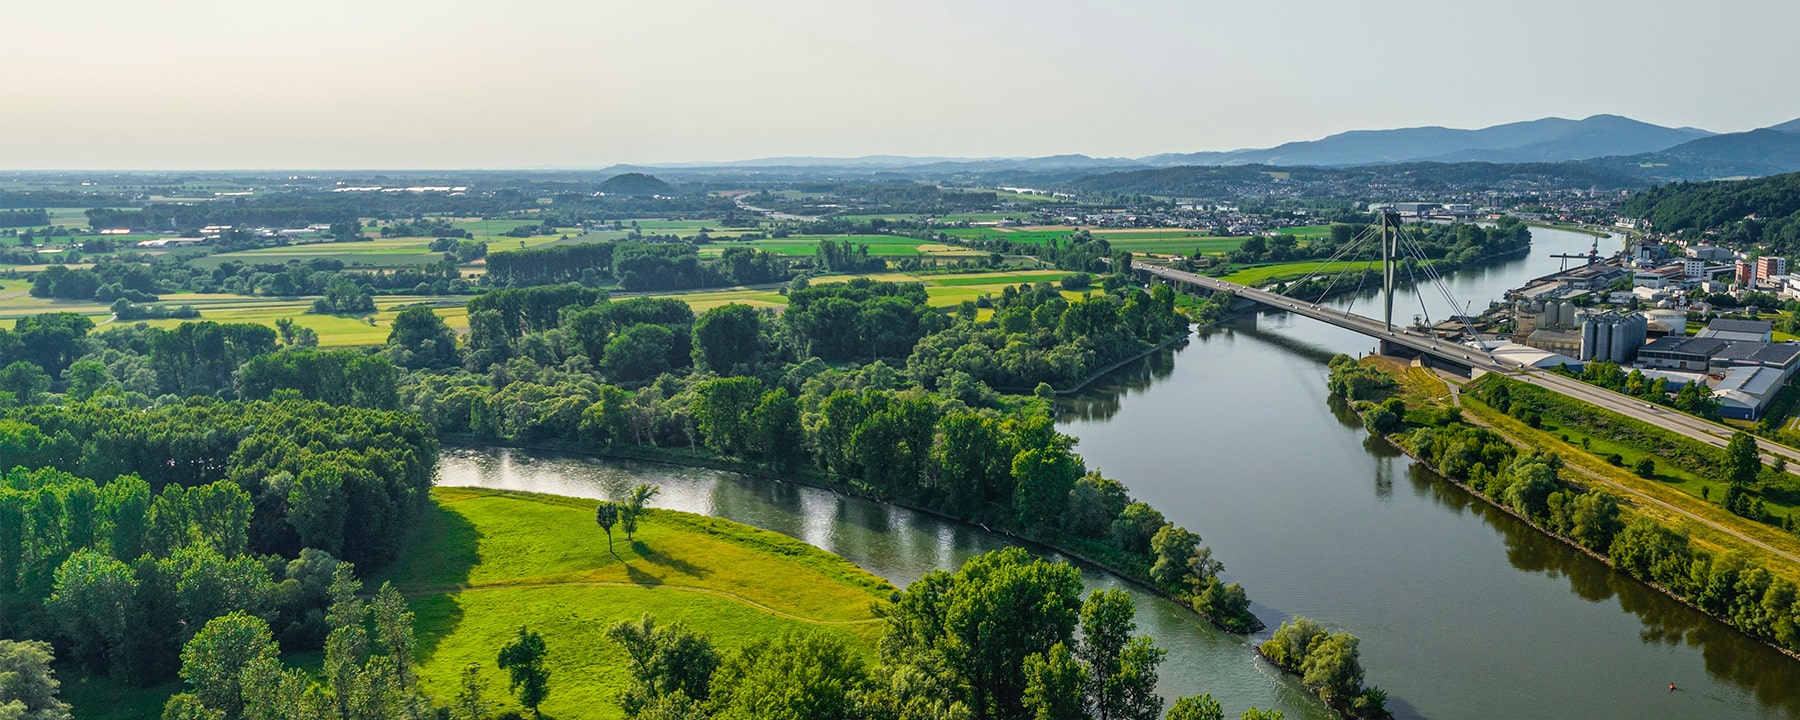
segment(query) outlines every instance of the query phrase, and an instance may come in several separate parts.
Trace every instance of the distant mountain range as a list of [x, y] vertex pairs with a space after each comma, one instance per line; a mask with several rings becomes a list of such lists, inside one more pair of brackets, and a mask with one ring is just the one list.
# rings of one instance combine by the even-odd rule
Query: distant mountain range
[[1287, 143], [1271, 148], [1153, 155], [1139, 158], [1098, 158], [1076, 154], [1028, 158], [972, 158], [877, 156], [850, 158], [785, 157], [714, 163], [684, 163], [614, 166], [612, 172], [651, 172], [680, 175], [748, 172], [807, 175], [831, 170], [921, 177], [965, 174], [1046, 173], [1067, 176], [1198, 166], [1222, 167], [1237, 166], [1352, 168], [1416, 163], [1530, 165], [1532, 174], [1542, 174], [1541, 164], [1571, 164], [1571, 178], [1599, 172], [1640, 179], [1645, 185], [1665, 181], [1749, 177], [1800, 171], [1800, 119], [1748, 132], [1718, 134], [1696, 128], [1669, 128], [1614, 115], [1597, 115], [1578, 120], [1553, 117], [1470, 130], [1434, 127], [1347, 131], [1317, 140]]
[[1349, 131], [1318, 140], [1288, 143], [1275, 148], [1151, 156], [1143, 161], [1153, 165], [1226, 165], [1251, 164], [1336, 167], [1417, 162], [1482, 162], [1505, 163], [1552, 162], [1659, 151], [1714, 134], [1696, 128], [1668, 128], [1613, 115], [1597, 115], [1580, 120], [1549, 118], [1470, 130], [1435, 127]]

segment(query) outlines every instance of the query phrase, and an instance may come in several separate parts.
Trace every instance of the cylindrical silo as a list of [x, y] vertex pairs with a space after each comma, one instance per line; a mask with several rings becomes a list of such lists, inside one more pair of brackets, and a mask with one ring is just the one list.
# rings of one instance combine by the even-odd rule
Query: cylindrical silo
[[1594, 360], [1597, 346], [1597, 320], [1591, 316], [1582, 324], [1582, 335], [1580, 359], [1585, 361]]
[[1576, 306], [1571, 302], [1564, 301], [1560, 306], [1558, 320], [1560, 326], [1573, 328], [1576, 324]]

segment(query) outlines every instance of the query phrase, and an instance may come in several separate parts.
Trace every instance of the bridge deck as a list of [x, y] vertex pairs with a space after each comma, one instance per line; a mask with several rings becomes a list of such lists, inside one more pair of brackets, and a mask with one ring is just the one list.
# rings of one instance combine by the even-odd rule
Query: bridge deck
[[[1231, 292], [1238, 297], [1354, 331], [1380, 340], [1388, 346], [1399, 346], [1436, 359], [1482, 372], [1497, 372], [1515, 380], [1539, 386], [1717, 447], [1723, 447], [1736, 431], [1728, 427], [1557, 374], [1533, 369], [1522, 364], [1505, 365], [1485, 351], [1398, 328], [1390, 329], [1381, 321], [1346, 312], [1341, 312], [1267, 291], [1213, 278], [1134, 261], [1131, 269], [1141, 273], [1214, 291]], [[1758, 439], [1757, 443], [1764, 453], [1793, 462], [1800, 461], [1800, 450]]]

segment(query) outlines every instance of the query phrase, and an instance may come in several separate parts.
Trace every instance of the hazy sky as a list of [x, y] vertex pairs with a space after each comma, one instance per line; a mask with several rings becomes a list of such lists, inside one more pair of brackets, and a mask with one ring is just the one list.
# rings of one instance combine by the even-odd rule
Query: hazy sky
[[1053, 2], [830, 0], [304, 0], [13, 0], [3, 12], [6, 42], [0, 49], [0, 168], [406, 168], [600, 166], [616, 163], [739, 159], [777, 155], [1121, 156], [1265, 146], [1353, 129], [1429, 125], [1475, 127], [1539, 117], [1614, 113], [1662, 124], [1735, 132], [1800, 117], [1800, 3], [1793, 0], [1513, 0], [1508, 2], [1303, 0]]

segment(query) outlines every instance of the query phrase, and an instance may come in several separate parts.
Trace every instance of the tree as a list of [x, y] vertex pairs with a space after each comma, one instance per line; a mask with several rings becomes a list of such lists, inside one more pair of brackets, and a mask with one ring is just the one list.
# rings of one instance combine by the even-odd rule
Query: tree
[[1016, 483], [1013, 500], [1013, 506], [1018, 523], [1029, 530], [1052, 527], [1058, 519], [1076, 482], [1085, 472], [1079, 460], [1061, 445], [1023, 450], [1013, 458], [1012, 476]]
[[129, 613], [139, 584], [131, 568], [123, 562], [86, 548], [74, 552], [56, 571], [54, 589], [45, 604], [47, 610], [57, 623], [63, 635], [73, 642], [76, 658], [92, 669], [103, 669], [112, 662], [112, 653], [122, 650], [129, 625]]
[[1070, 653], [1066, 645], [1057, 643], [1044, 653], [1030, 655], [1024, 659], [1024, 673], [1027, 682], [1024, 697], [1024, 707], [1030, 714], [1031, 720], [1084, 720], [1088, 716], [1083, 712], [1084, 688], [1087, 679], [1083, 668]]
[[627, 499], [619, 510], [619, 524], [627, 534], [628, 542], [633, 541], [633, 536], [638, 526], [638, 521], [647, 512], [647, 503], [659, 494], [660, 490], [658, 486], [647, 484], [638, 484], [632, 488], [628, 494]]
[[0, 392], [9, 393], [19, 405], [29, 405], [38, 403], [51, 384], [50, 376], [36, 364], [22, 360], [18, 360], [0, 369]]
[[531, 709], [534, 717], [541, 717], [538, 708], [548, 694], [549, 670], [544, 666], [547, 648], [541, 635], [521, 625], [516, 638], [501, 649], [497, 657], [497, 666], [509, 672], [509, 688], [518, 695], [521, 705]]
[[1133, 502], [1126, 505], [1113, 522], [1111, 529], [1113, 538], [1118, 547], [1127, 552], [1140, 554], [1152, 549], [1153, 539], [1167, 524], [1163, 515], [1148, 504], [1141, 502]]
[[647, 708], [672, 695], [700, 701], [708, 700], [714, 672], [720, 665], [718, 654], [706, 639], [694, 633], [681, 623], [658, 628], [653, 616], [644, 613], [636, 622], [621, 621], [606, 629], [605, 637], [625, 650], [635, 686], [620, 697], [620, 703], [628, 716], [638, 716]]
[[611, 501], [601, 501], [596, 509], [596, 523], [606, 532], [610, 554], [613, 552], [611, 531], [620, 518], [620, 508], [618, 503]]
[[1137, 627], [1134, 620], [1135, 610], [1129, 595], [1119, 590], [1097, 590], [1090, 594], [1081, 611], [1082, 640], [1077, 654], [1086, 670], [1085, 694], [1088, 707], [1099, 720], [1156, 720], [1162, 710], [1162, 700], [1155, 692], [1157, 669], [1165, 652], [1155, 647], [1147, 636], [1132, 637]]
[[60, 684], [50, 666], [54, 658], [52, 646], [47, 642], [0, 639], [0, 717], [9, 720], [70, 720], [69, 706], [58, 698]]
[[714, 720], [762, 720], [767, 717], [791, 720], [838, 720], [853, 716], [855, 694], [868, 677], [861, 658], [842, 639], [816, 632], [786, 634], [751, 644], [722, 664], [713, 676], [711, 705], [718, 709]]
[[258, 660], [271, 661], [278, 657], [278, 650], [266, 622], [260, 618], [237, 611], [210, 620], [182, 649], [180, 675], [188, 684], [200, 705], [222, 713], [229, 720], [239, 717], [244, 707], [244, 693], [241, 670]]
[[1721, 479], [1728, 484], [1740, 487], [1749, 487], [1756, 484], [1761, 468], [1761, 463], [1754, 438], [1749, 434], [1741, 431], [1735, 433], [1728, 442], [1721, 468]]
[[394, 364], [410, 369], [443, 369], [457, 364], [456, 333], [430, 308], [420, 304], [402, 310], [395, 318], [387, 342]]
[[480, 665], [476, 663], [467, 663], [462, 671], [459, 691], [451, 707], [451, 720], [488, 720], [488, 704], [484, 698], [485, 688], [480, 676]]
[[1251, 707], [1244, 712], [1239, 720], [1283, 720], [1284, 716], [1280, 710], [1268, 709], [1262, 709]]
[[761, 318], [755, 309], [744, 304], [731, 303], [707, 311], [696, 320], [693, 327], [693, 359], [697, 367], [722, 375], [732, 375], [739, 366], [754, 364], [760, 352]]
[[764, 394], [760, 402], [752, 413], [751, 422], [755, 429], [755, 446], [758, 455], [766, 460], [779, 471], [788, 472], [797, 466], [804, 453], [805, 434], [797, 401], [791, 397], [786, 388], [778, 388]]
[[1359, 640], [1348, 633], [1338, 632], [1313, 641], [1300, 668], [1303, 682], [1309, 686], [1319, 688], [1320, 693], [1327, 703], [1337, 706], [1342, 705], [1361, 693], [1364, 673], [1359, 660]]
[[1032, 558], [1022, 549], [1014, 547], [990, 552], [967, 561], [953, 574], [936, 570], [908, 587], [885, 612], [889, 630], [881, 642], [884, 657], [900, 662], [939, 664], [962, 680], [954, 696], [979, 717], [1024, 718], [1025, 657], [1046, 652], [1057, 643], [1070, 644], [1081, 604], [1079, 571], [1065, 563], [1051, 563]]
[[645, 323], [632, 326], [619, 333], [605, 345], [601, 361], [601, 367], [608, 377], [618, 382], [639, 382], [653, 378], [669, 370], [668, 356], [674, 344], [674, 334], [663, 326]]
[[1224, 720], [1224, 714], [1221, 705], [1211, 697], [1209, 693], [1198, 696], [1181, 697], [1170, 707], [1166, 716], [1166, 720]]

